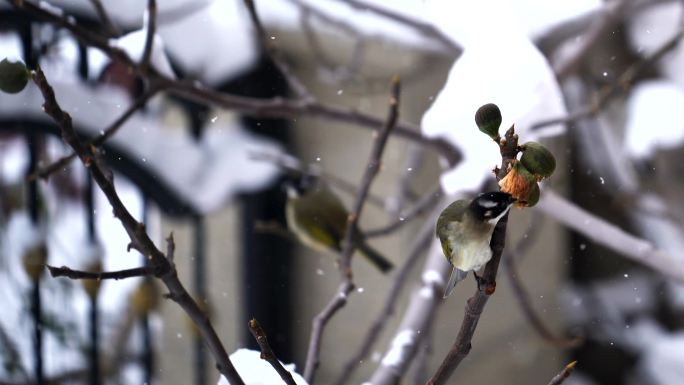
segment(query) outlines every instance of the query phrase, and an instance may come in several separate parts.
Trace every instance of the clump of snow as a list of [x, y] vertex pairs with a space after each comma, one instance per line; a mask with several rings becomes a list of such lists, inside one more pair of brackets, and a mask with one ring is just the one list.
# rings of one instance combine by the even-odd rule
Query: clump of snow
[[392, 367], [400, 365], [400, 363], [404, 361], [404, 358], [407, 353], [407, 349], [413, 344], [416, 338], [416, 334], [413, 330], [406, 329], [397, 333], [393, 340], [390, 348], [382, 360], [382, 365]]
[[[201, 142], [197, 142], [185, 132], [166, 129], [155, 113], [143, 113], [134, 114], [107, 143], [133, 159], [138, 159], [141, 166], [145, 165], [198, 211], [205, 213], [219, 208], [236, 193], [257, 189], [273, 180], [279, 172], [275, 165], [252, 159], [249, 153], [280, 153], [280, 148], [273, 142], [245, 131], [236, 120], [224, 119], [209, 125]], [[101, 130], [117, 119], [131, 102], [125, 93], [114, 87], [103, 86], [96, 88], [87, 87], [81, 84], [52, 78], [51, 82], [62, 108], [71, 114], [75, 127], [83, 130], [85, 134], [92, 137], [99, 134]], [[41, 111], [42, 97], [36, 87], [28, 87], [20, 95], [0, 94], [0, 115], [8, 117], [30, 117], [36, 120], [50, 122], [49, 118]]]
[[[534, 138], [525, 131], [536, 121], [566, 115], [560, 90], [552, 70], [544, 57], [529, 40], [521, 23], [505, 10], [511, 6], [504, 1], [490, 0], [474, 3], [436, 1], [433, 7], [433, 16], [439, 26], [450, 36], [464, 46], [464, 53], [454, 64], [444, 87], [422, 120], [422, 130], [429, 137], [444, 137], [462, 150], [464, 158], [462, 164], [442, 175], [442, 185], [447, 193], [477, 190], [496, 164], [500, 163], [500, 155], [497, 147], [490, 138], [479, 131], [474, 122], [475, 111], [483, 104], [494, 103], [500, 107], [503, 117], [501, 133], [515, 123], [517, 131], [525, 142]], [[561, 126], [555, 126], [555, 131], [560, 132]], [[500, 11], [491, 12], [492, 8]]]
[[[257, 351], [246, 349], [239, 349], [230, 355], [230, 359], [234, 366], [246, 385], [271, 385], [282, 384], [283, 381], [273, 367], [266, 361], [260, 358], [261, 353]], [[297, 385], [307, 385], [306, 381], [299, 374], [295, 372], [295, 364], [282, 364], [292, 375], [294, 380]], [[221, 375], [217, 385], [229, 385], [227, 379]]]
[[441, 274], [438, 272], [434, 270], [426, 270], [422, 275], [422, 279], [425, 284], [431, 286], [435, 285], [436, 286], [440, 286], [440, 287], [444, 285], [444, 280]]
[[64, 12], [62, 9], [55, 6], [46, 1], [39, 1], [38, 6], [42, 9], [54, 15], [59, 17], [63, 16]]
[[651, 156], [655, 150], [677, 147], [684, 141], [684, 95], [684, 89], [668, 81], [649, 81], [638, 84], [630, 95], [627, 103], [628, 109], [628, 115], [625, 138], [625, 147], [629, 155], [636, 158], [645, 158]]
[[203, 81], [208, 84], [217, 84], [249, 68], [255, 61], [257, 57], [257, 43], [251, 25], [251, 20], [242, 1], [230, 0], [215, 0], [208, 5], [176, 22], [161, 24], [159, 28], [159, 34], [163, 37], [170, 55], [177, 61], [186, 73]]
[[684, 354], [684, 333], [680, 332], [671, 333], [665, 330], [652, 319], [640, 319], [626, 334], [626, 341], [640, 356], [633, 377], [637, 381], [633, 383], [647, 383], [655, 385], [666, 385], [680, 383], [684, 375], [684, 368], [681, 359]]
[[[656, 4], [634, 14], [627, 24], [627, 29], [632, 49], [644, 56], [650, 55], [659, 48], [669, 39], [676, 35], [681, 27], [680, 22], [684, 8], [681, 2], [665, 2], [661, 4]], [[681, 44], [653, 64], [667, 77], [676, 82], [679, 86], [684, 87], [684, 74], [681, 70], [684, 66], [684, 49]]]
[[23, 59], [21, 39], [18, 34], [13, 32], [8, 32], [0, 31], [0, 61], [6, 58], [10, 61], [15, 62]]
[[[112, 39], [109, 45], [123, 49], [130, 56], [132, 60], [139, 62], [141, 61], [144, 53], [146, 37], [147, 37], [147, 27], [133, 32], [132, 32], [118, 39]], [[150, 64], [161, 73], [167, 77], [174, 78], [175, 76], [168, 59], [164, 51], [164, 44], [161, 37], [155, 33], [153, 40], [150, 60]]]

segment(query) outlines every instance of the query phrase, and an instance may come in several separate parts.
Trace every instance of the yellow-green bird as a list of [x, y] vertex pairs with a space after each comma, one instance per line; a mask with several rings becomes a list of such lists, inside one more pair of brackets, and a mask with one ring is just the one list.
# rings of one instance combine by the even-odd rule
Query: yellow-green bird
[[[286, 217], [288, 227], [297, 237], [301, 242], [315, 250], [341, 252], [349, 214], [341, 200], [319, 180], [308, 177], [303, 177], [297, 183], [285, 182], [287, 190]], [[383, 272], [387, 272], [393, 268], [392, 263], [371, 247], [360, 234], [355, 234], [353, 241], [357, 249], [375, 266]]]
[[439, 239], [445, 256], [453, 268], [451, 276], [445, 288], [444, 297], [450, 295], [457, 283], [465, 278], [468, 271], [477, 271], [491, 259], [492, 253], [490, 242], [495, 227], [498, 222], [509, 210], [515, 200], [510, 194], [499, 192], [490, 192], [481, 194], [471, 201], [465, 200], [457, 200], [444, 209], [438, 219], [436, 227], [436, 235]]

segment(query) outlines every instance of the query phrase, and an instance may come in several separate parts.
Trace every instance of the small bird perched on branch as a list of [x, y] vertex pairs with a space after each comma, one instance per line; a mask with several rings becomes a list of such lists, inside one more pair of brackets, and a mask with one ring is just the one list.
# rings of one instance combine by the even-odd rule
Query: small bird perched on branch
[[438, 219], [436, 227], [436, 235], [440, 240], [444, 254], [453, 268], [451, 276], [445, 288], [444, 298], [450, 295], [457, 283], [466, 277], [468, 271], [477, 271], [491, 259], [492, 253], [490, 242], [495, 227], [498, 222], [509, 210], [515, 200], [510, 194], [499, 192], [490, 192], [481, 194], [471, 201], [465, 200], [457, 200], [443, 210]]
[[[285, 185], [288, 196], [286, 207], [286, 218], [288, 227], [302, 243], [317, 251], [334, 251], [338, 253], [342, 252], [342, 243], [345, 235], [349, 214], [341, 200], [319, 179], [311, 176], [303, 176], [295, 182], [287, 181]], [[375, 266], [383, 272], [387, 272], [393, 268], [392, 263], [366, 243], [364, 237], [359, 233], [353, 236], [354, 246]]]

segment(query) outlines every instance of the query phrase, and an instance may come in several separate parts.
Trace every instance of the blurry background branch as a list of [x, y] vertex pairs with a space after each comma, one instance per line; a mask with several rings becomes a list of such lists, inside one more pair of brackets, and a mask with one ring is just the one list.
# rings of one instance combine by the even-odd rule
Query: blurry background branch
[[[157, 278], [161, 279], [169, 290], [171, 299], [178, 303], [194, 322], [211, 351], [216, 361], [218, 370], [233, 384], [244, 384], [231, 362], [226, 351], [207, 316], [198, 306], [178, 279], [173, 261], [168, 259], [154, 244], [145, 231], [144, 225], [136, 220], [126, 208], [121, 201], [112, 182], [94, 159], [92, 151], [79, 140], [71, 124], [71, 117], [62, 110], [57, 101], [53, 90], [39, 67], [32, 74], [33, 80], [40, 90], [45, 100], [43, 107], [46, 114], [53, 118], [60, 128], [64, 139], [72, 148], [89, 172], [112, 206], [115, 215], [121, 222], [135, 247], [149, 258], [149, 262]], [[169, 236], [168, 243], [172, 245], [174, 240]], [[170, 251], [174, 246], [169, 246]]]
[[502, 259], [504, 268], [519, 305], [529, 324], [545, 342], [560, 347], [571, 347], [576, 346], [582, 342], [582, 338], [566, 338], [555, 336], [545, 324], [543, 320], [535, 311], [532, 305], [529, 293], [525, 288], [516, 268], [516, 262], [525, 254], [535, 241], [540, 230], [539, 225], [539, 218], [534, 216], [529, 228], [525, 233], [525, 237], [521, 240], [513, 247], [508, 249]]
[[328, 304], [313, 320], [311, 334], [304, 373], [304, 377], [308, 383], [312, 383], [315, 372], [319, 364], [319, 358], [323, 333], [326, 325], [335, 314], [339, 310], [346, 304], [348, 296], [354, 290], [353, 276], [351, 266], [352, 255], [355, 250], [353, 239], [358, 230], [357, 225], [365, 203], [368, 197], [371, 185], [380, 170], [384, 149], [390, 134], [394, 130], [398, 120], [400, 96], [400, 78], [394, 77], [392, 81], [389, 102], [388, 115], [382, 129], [378, 130], [375, 136], [369, 159], [357, 191], [352, 209], [349, 215], [344, 238], [342, 242], [342, 250], [339, 260], [339, 268], [342, 281], [338, 290]]
[[616, 251], [622, 255], [630, 259], [655, 270], [665, 276], [673, 279], [684, 284], [684, 265], [679, 258], [657, 248], [650, 242], [627, 233], [613, 224], [595, 216], [561, 197], [551, 190], [545, 190], [537, 206], [537, 210], [565, 225], [569, 228], [582, 234], [592, 241]]
[[[535, 123], [531, 128], [533, 130], [560, 123], [565, 124], [570, 124], [583, 119], [596, 116], [606, 105], [612, 98], [631, 89], [638, 75], [648, 68], [677, 46], [684, 35], [684, 28], [681, 28], [678, 32], [665, 42], [651, 54], [636, 62], [631, 65], [618, 77], [616, 81], [599, 89], [597, 93], [591, 97], [589, 105], [582, 108], [578, 108], [567, 116], [547, 120]], [[557, 75], [561, 78], [560, 74]]]

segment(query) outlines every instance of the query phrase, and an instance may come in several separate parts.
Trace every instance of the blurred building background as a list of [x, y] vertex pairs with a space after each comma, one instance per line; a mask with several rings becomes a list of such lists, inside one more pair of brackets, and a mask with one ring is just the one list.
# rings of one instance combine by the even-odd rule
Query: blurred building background
[[[541, 114], [549, 86], [563, 98], [553, 102], [570, 113], [580, 110], [605, 88], [619, 83], [626, 70], [644, 65], [620, 95], [602, 106], [596, 117], [569, 125], [563, 133], [542, 138], [558, 159], [557, 171], [544, 188], [565, 196], [593, 214], [652, 242], [681, 260], [680, 156], [684, 118], [678, 111], [684, 94], [676, 66], [682, 53], [676, 44], [667, 56], [647, 59], [680, 30], [681, 2], [631, 0], [548, 6], [531, 1], [492, 6], [515, 9], [512, 16], [559, 76], [551, 84], [529, 79], [531, 94], [510, 85], [525, 81], [516, 68], [536, 65], [519, 46], [520, 57], [499, 55], [496, 64], [473, 62], [478, 42], [463, 34], [463, 56], [441, 44], [432, 32], [336, 1], [256, 1], [268, 34], [294, 71], [321, 104], [347, 107], [381, 118], [386, 115], [390, 80], [395, 73], [402, 77], [401, 120], [432, 131], [446, 129], [467, 156], [463, 167], [472, 167], [472, 152], [494, 151], [469, 140], [476, 132], [471, 111], [454, 104], [454, 127], [425, 127], [424, 115], [458, 75], [458, 59], [492, 72], [473, 76], [474, 80], [491, 77], [493, 83], [464, 84], [476, 104], [489, 90], [506, 118], [520, 124], [522, 140], [540, 137], [529, 126], [557, 113], [551, 108]], [[287, 119], [257, 118], [165, 95], [155, 97], [104, 146], [104, 155], [127, 206], [145, 225], [159, 247], [172, 231], [176, 242], [176, 263], [181, 280], [206, 309], [229, 353], [244, 347], [257, 348], [246, 324], [254, 316], [264, 325], [278, 358], [304, 368], [312, 320], [339, 288], [339, 275], [333, 255], [321, 254], [259, 228], [262, 223], [283, 223], [284, 195], [280, 170], [269, 162], [253, 160], [253, 154], [287, 153], [355, 185], [366, 168], [374, 131], [330, 119], [299, 116]], [[541, 337], [524, 312], [502, 265], [495, 295], [490, 299], [476, 331], [472, 349], [452, 380], [467, 383], [511, 382], [546, 383], [571, 360], [579, 360], [578, 369], [566, 384], [672, 384], [684, 378], [676, 363], [683, 356], [680, 285], [557, 223], [539, 209], [513, 210], [506, 242], [510, 249], [530, 236], [534, 244], [516, 259], [518, 278], [528, 291], [530, 305], [554, 336], [583, 336], [581, 344], [571, 347]], [[90, 188], [82, 166], [74, 161], [43, 182], [27, 183], [24, 176], [68, 152], [40, 108], [38, 90], [29, 88], [16, 96], [3, 94], [0, 100], [0, 181], [2, 246], [0, 299], [8, 306], [2, 321], [0, 385], [34, 383], [34, 291], [42, 293], [45, 378], [66, 383], [88, 383], [91, 305], [79, 282], [41, 276], [39, 286], [23, 271], [22, 260], [38, 243], [48, 245], [47, 263], [85, 269], [100, 259], [105, 271], [134, 267], [144, 260], [134, 251], [125, 254], [127, 239], [97, 188], [89, 205]], [[159, 35], [164, 44], [153, 49], [154, 67], [228, 93], [261, 98], [294, 95], [258, 44], [247, 13], [239, 0], [159, 3]], [[102, 379], [114, 383], [215, 383], [219, 373], [181, 308], [164, 299], [157, 308], [140, 310], [140, 299], [163, 294], [140, 293], [141, 279], [102, 282], [98, 305]], [[82, 136], [95, 136], [141, 94], [145, 84], [95, 50], [77, 44], [68, 33], [4, 3], [0, 7], [0, 57], [19, 57], [30, 65], [41, 64]], [[426, 222], [434, 222], [435, 212], [429, 210], [388, 235], [369, 240], [397, 266], [390, 276], [382, 276], [362, 259], [354, 259], [355, 292], [326, 328], [316, 383], [335, 383], [384, 305], [394, 279]], [[446, 166], [437, 151], [394, 136], [385, 150], [381, 171], [361, 219], [361, 229], [375, 229], [400, 218], [418, 199], [436, 190]], [[477, 288], [470, 278], [440, 304], [435, 321], [403, 383], [424, 383], [439, 365], [457, 335], [466, 301]], [[133, 55], [142, 55], [144, 2], [104, 3], [115, 30], [100, 21], [90, 2], [53, 2], [97, 33], [108, 34]], [[420, 285], [427, 248], [406, 279], [399, 302], [378, 341], [347, 383], [367, 382], [391, 346], [412, 293]], [[407, 0], [391, 7], [394, 12], [441, 28], [448, 37], [462, 32], [444, 27], [448, 14], [422, 13], [423, 2]], [[516, 34], [498, 26], [500, 45], [517, 44]], [[590, 47], [571, 67], [567, 59], [586, 44]], [[349, 208], [354, 196], [333, 185]], [[460, 189], [446, 176], [442, 186], [450, 193]], [[460, 6], [476, 20], [479, 6]], [[462, 16], [454, 15], [454, 25], [466, 25]], [[529, 106], [515, 99], [536, 99]], [[485, 171], [495, 163], [476, 166]]]

